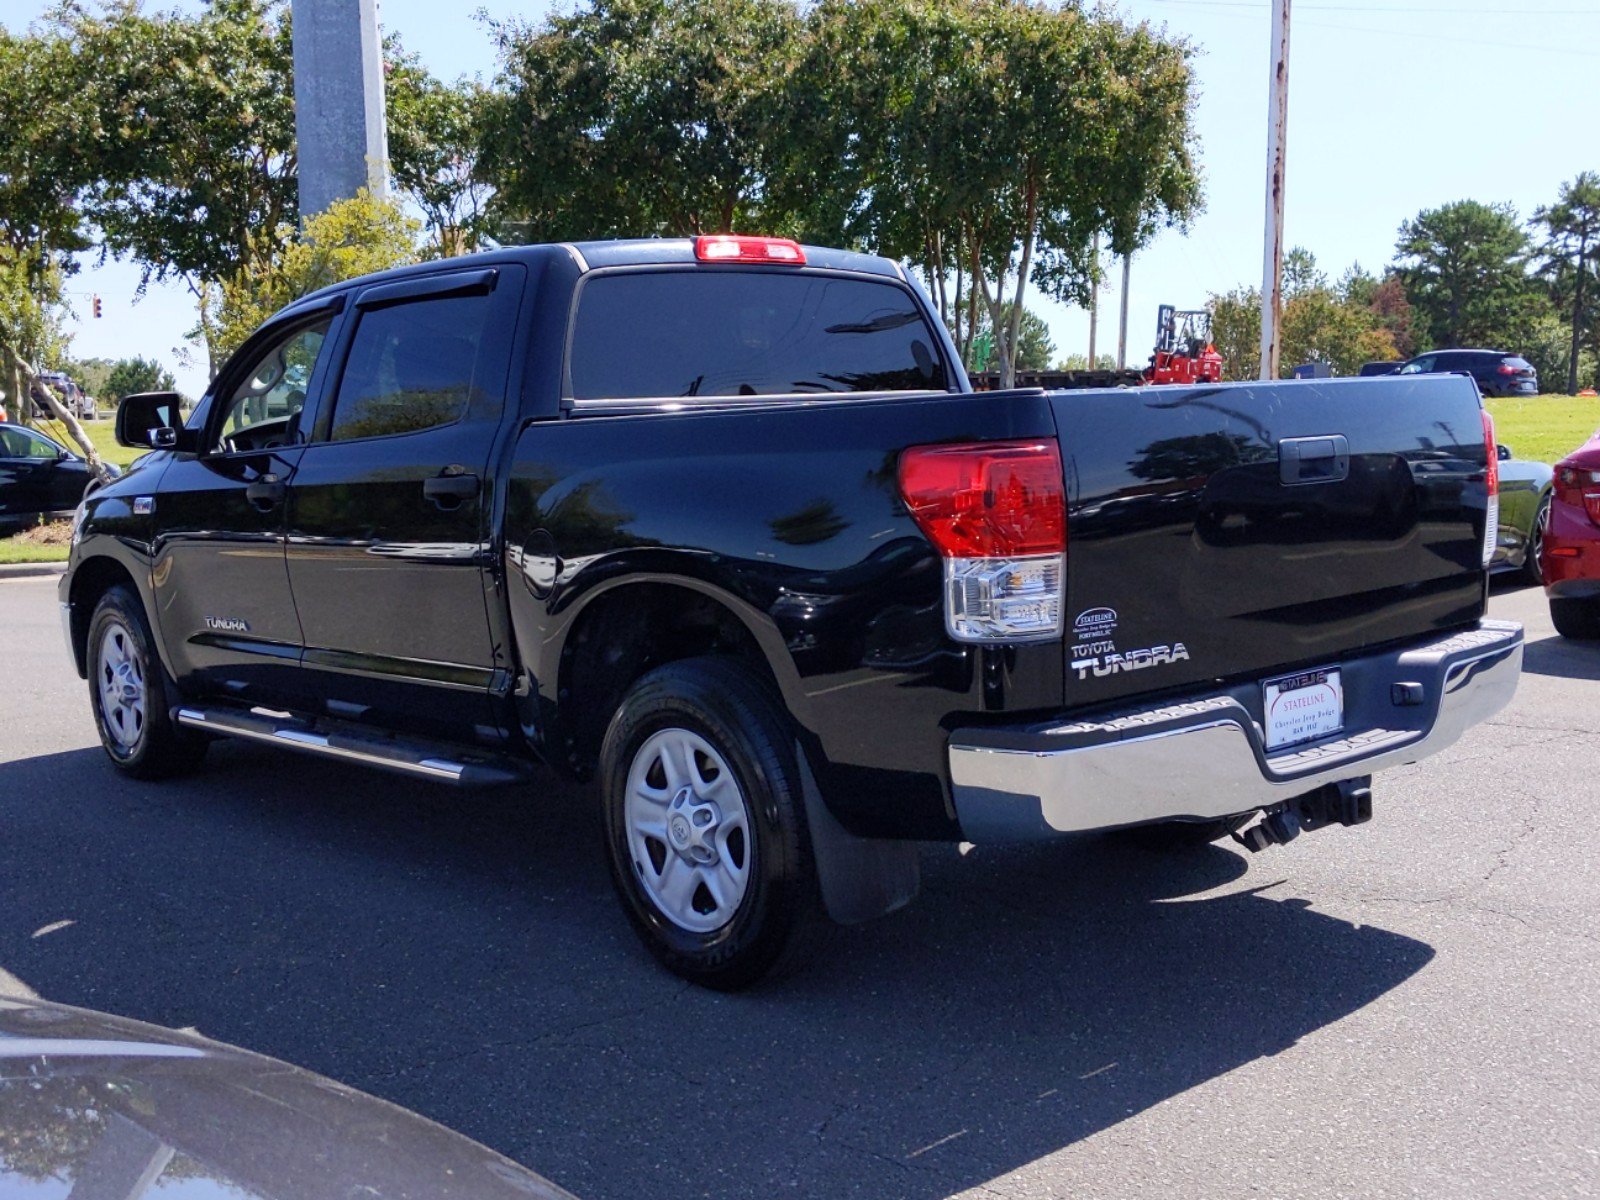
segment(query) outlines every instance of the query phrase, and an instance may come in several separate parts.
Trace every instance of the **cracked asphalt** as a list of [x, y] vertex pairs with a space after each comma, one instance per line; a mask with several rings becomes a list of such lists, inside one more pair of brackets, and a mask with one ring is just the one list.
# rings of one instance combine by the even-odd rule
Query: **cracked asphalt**
[[1250, 859], [1227, 847], [1168, 857], [1099, 837], [1045, 847], [926, 850], [924, 895], [909, 912], [839, 934], [827, 962], [787, 984], [735, 998], [693, 991], [657, 970], [636, 945], [609, 893], [591, 800], [579, 789], [471, 796], [236, 744], [218, 747], [202, 775], [165, 786], [120, 781], [101, 758], [81, 684], [60, 647], [52, 580], [0, 581], [0, 987], [200, 1032], [292, 1061], [417, 1110], [503, 1151], [590, 1200], [806, 1197], [1579, 1197], [1600, 1193], [1600, 648], [1557, 640], [1538, 591], [1497, 589], [1491, 610], [1528, 624], [1527, 671], [1513, 706], [1442, 757], [1380, 777], [1370, 826], [1322, 831]]

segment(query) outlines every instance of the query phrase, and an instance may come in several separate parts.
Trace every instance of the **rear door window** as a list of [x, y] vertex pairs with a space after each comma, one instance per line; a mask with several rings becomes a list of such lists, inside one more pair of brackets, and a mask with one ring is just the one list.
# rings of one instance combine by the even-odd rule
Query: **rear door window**
[[478, 382], [480, 345], [489, 312], [489, 294], [416, 300], [362, 312], [339, 384], [329, 437], [334, 441], [412, 433], [455, 423], [466, 413]]
[[592, 277], [582, 288], [569, 357], [571, 393], [576, 401], [593, 400], [947, 390], [949, 377], [936, 339], [909, 290], [892, 283], [817, 274], [709, 270], [628, 272]]

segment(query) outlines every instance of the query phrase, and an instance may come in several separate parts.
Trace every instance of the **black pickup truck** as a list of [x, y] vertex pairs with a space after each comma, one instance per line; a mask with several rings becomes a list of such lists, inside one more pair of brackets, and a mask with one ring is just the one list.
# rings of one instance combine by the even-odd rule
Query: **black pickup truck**
[[120, 770], [145, 779], [193, 767], [216, 736], [244, 738], [456, 785], [522, 785], [537, 766], [596, 781], [611, 869], [627, 915], [657, 957], [690, 980], [731, 989], [794, 961], [820, 930], [896, 909], [918, 888], [916, 842], [1024, 840], [1136, 825], [1176, 841], [1239, 836], [1253, 848], [1370, 814], [1372, 772], [1432, 755], [1507, 702], [1521, 667], [1521, 628], [1484, 619], [1496, 464], [1492, 431], [1470, 379], [1445, 376], [1048, 393], [1039, 389], [974, 394], [929, 299], [892, 261], [776, 240], [720, 237], [513, 248], [364, 278], [310, 296], [276, 316], [237, 353], [185, 424], [169, 393], [127, 399], [118, 412], [118, 437], [155, 450], [82, 504], [60, 597], [64, 628], [108, 754]]

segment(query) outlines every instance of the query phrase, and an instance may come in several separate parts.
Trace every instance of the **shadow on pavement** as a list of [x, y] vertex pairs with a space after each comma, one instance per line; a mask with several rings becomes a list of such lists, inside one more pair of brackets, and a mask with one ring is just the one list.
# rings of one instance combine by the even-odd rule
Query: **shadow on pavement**
[[926, 851], [924, 896], [908, 913], [840, 933], [827, 958], [793, 981], [732, 998], [690, 989], [657, 970], [636, 945], [608, 890], [591, 803], [580, 790], [470, 796], [228, 744], [197, 778], [149, 787], [117, 779], [94, 749], [0, 765], [0, 966], [48, 998], [200, 1031], [298, 1063], [413, 1108], [500, 1149], [587, 1198], [846, 1196], [932, 1200], [991, 1180], [1341, 1020], [1412, 976], [1433, 957], [1426, 944], [1270, 897], [1272, 862], [1255, 866], [1256, 888], [1202, 896], [1245, 875], [1245, 860], [1220, 847], [1169, 858], [1100, 838], [1040, 847]]
[[1530, 642], [1525, 645], [1523, 668], [1524, 672], [1582, 680], [1600, 680], [1600, 642], [1575, 641], [1557, 636]]

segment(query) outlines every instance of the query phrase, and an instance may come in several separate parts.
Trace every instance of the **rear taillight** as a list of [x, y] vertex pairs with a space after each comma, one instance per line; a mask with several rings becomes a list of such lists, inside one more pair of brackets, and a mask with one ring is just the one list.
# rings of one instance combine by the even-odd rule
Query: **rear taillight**
[[975, 642], [1037, 640], [1061, 635], [1066, 543], [1066, 497], [1059, 446], [1053, 439], [1021, 442], [991, 442], [911, 447], [902, 453], [899, 465], [899, 490], [915, 521], [944, 560], [947, 629], [956, 640]]
[[1481, 410], [1486, 459], [1486, 521], [1482, 551], [1482, 565], [1486, 569], [1490, 566], [1497, 543], [1498, 533], [1498, 447], [1492, 415], [1486, 410]]
[[1558, 499], [1574, 507], [1581, 507], [1595, 525], [1600, 526], [1600, 471], [1567, 465], [1559, 465], [1555, 473], [1555, 493]]
[[694, 239], [695, 254], [698, 261], [710, 263], [752, 263], [803, 266], [807, 263], [804, 252], [797, 242], [787, 239], [726, 234], [699, 236]]
[[1496, 368], [1499, 375], [1512, 376], [1519, 374], [1519, 368], [1503, 363]]

